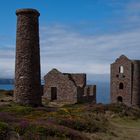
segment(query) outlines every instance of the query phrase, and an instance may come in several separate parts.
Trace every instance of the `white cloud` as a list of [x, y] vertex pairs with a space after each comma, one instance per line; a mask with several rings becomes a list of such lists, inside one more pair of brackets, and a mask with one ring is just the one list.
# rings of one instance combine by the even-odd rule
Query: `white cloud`
[[[40, 30], [41, 37], [40, 46], [41, 54], [41, 58], [42, 76], [44, 76], [47, 72], [53, 68], [57, 68], [63, 72], [82, 72], [92, 74], [104, 74], [109, 73], [110, 68], [110, 64], [118, 57], [122, 54], [124, 54], [133, 59], [140, 59], [140, 54], [139, 56], [140, 48], [140, 43], [139, 39], [140, 33], [140, 29], [136, 29], [125, 32], [121, 32], [112, 34], [97, 35], [84, 35], [79, 33], [75, 31], [70, 30], [64, 26], [56, 26], [52, 26], [44, 27]], [[13, 77], [14, 73], [15, 51], [14, 45], [10, 47], [7, 45], [6, 49], [1, 49], [0, 54], [0, 73], [1, 73], [0, 77]]]
[[140, 33], [140, 29], [117, 33], [97, 36], [93, 35], [90, 36], [86, 35], [82, 35], [76, 32], [71, 32], [69, 29], [68, 32], [65, 28], [61, 27], [53, 27], [49, 26], [51, 27], [43, 28], [41, 31], [42, 39], [41, 43], [41, 47], [42, 53], [41, 51], [42, 61], [42, 71], [44, 75], [49, 70], [54, 67], [58, 68], [64, 72], [77, 72], [94, 73], [101, 74], [105, 73], [109, 73], [110, 65], [119, 55], [124, 54], [131, 58], [140, 59], [139, 53], [140, 47], [139, 49], [140, 44], [139, 39]]
[[13, 78], [14, 74], [14, 66], [15, 68], [14, 61], [14, 57], [12, 58], [4, 57], [3, 59], [1, 56], [1, 50], [0, 52], [0, 61], [1, 59], [0, 64], [0, 78]]

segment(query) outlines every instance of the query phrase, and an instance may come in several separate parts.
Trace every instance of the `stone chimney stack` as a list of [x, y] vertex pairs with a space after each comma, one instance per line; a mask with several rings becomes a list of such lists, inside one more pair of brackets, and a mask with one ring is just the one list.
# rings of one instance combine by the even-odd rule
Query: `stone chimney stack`
[[41, 98], [42, 94], [41, 83], [40, 64], [40, 57], [39, 38], [39, 24], [38, 19], [39, 15], [40, 15], [38, 11], [34, 9], [20, 9], [16, 11], [17, 19], [17, 24], [16, 43], [16, 55], [15, 74], [15, 81], [14, 100], [15, 102], [23, 105], [40, 106], [41, 104]]

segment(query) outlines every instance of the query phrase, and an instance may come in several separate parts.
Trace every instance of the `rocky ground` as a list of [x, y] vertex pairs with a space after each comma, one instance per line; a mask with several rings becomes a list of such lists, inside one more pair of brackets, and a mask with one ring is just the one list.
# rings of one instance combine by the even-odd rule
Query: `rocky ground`
[[12, 98], [12, 91], [0, 91], [0, 140], [59, 140], [139, 140], [140, 134], [140, 108], [131, 108], [121, 104], [118, 105], [116, 104], [105, 105], [101, 104], [84, 104], [66, 105], [54, 103], [50, 103], [46, 100], [44, 100], [44, 107], [33, 108], [28, 106], [21, 106], [13, 103]]

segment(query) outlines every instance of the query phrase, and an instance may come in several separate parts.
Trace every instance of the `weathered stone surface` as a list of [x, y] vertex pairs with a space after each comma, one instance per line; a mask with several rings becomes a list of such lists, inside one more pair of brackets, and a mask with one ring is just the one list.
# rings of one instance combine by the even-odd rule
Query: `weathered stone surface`
[[[44, 89], [44, 97], [47, 97], [49, 100], [54, 101], [65, 102], [69, 103], [86, 102], [96, 102], [96, 87], [95, 85], [87, 86], [91, 89], [89, 90], [90, 92], [88, 96], [87, 92], [83, 89], [87, 88], [86, 83], [86, 74], [78, 74], [62, 73], [57, 70], [58, 69], [52, 69], [44, 78], [45, 82]], [[53, 94], [55, 94], [54, 97], [53, 99]], [[84, 96], [84, 91], [86, 92], [85, 94]]]
[[83, 87], [86, 85], [86, 74], [82, 73], [75, 73], [77, 74], [71, 73], [73, 74], [69, 73], [63, 73], [63, 74], [68, 76], [75, 84], [76, 86]]
[[39, 28], [38, 21], [39, 13], [37, 10], [33, 9], [20, 9], [16, 11], [17, 19], [17, 25], [16, 44], [16, 56], [15, 75], [15, 83], [14, 98], [15, 102], [26, 105], [30, 105], [35, 106], [41, 105], [41, 90], [40, 71], [40, 57], [39, 38]]
[[[112, 103], [115, 103], [120, 101], [124, 103], [129, 106], [136, 105], [140, 106], [140, 61], [138, 60], [131, 60], [126, 57], [127, 56], [122, 55], [121, 57], [116, 60], [112, 65], [111, 63], [111, 99]], [[120, 69], [121, 69], [121, 67], [123, 67], [122, 70], [123, 68], [122, 72]]]

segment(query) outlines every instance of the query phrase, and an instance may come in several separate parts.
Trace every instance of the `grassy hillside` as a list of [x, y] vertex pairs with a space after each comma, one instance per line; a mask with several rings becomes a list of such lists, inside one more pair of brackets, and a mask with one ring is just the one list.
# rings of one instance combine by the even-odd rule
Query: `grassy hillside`
[[[26, 140], [138, 140], [140, 136], [140, 109], [136, 108], [134, 109], [127, 107], [124, 105], [120, 105], [112, 104], [108, 105], [96, 104], [98, 105], [90, 104], [79, 104], [71, 105], [57, 106], [52, 104], [48, 104], [48, 102], [44, 102], [44, 107], [33, 108], [28, 106], [21, 106], [16, 104], [12, 102], [12, 94], [6, 94], [3, 92], [1, 92], [0, 101], [1, 101], [0, 106], [0, 140], [4, 140], [12, 138]], [[9, 98], [9, 100], [5, 100], [5, 98]]]

